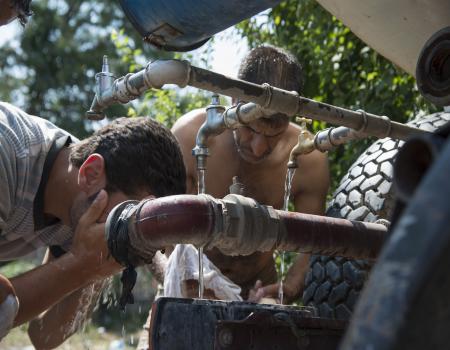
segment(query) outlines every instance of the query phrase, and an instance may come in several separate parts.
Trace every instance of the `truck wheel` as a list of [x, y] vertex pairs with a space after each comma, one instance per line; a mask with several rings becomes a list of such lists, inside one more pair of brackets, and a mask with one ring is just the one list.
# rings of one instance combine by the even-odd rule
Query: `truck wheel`
[[[375, 141], [356, 161], [342, 179], [329, 204], [326, 215], [328, 216], [368, 222], [373, 222], [379, 219], [389, 219], [394, 203], [393, 192], [391, 188], [393, 172], [393, 162], [399, 148], [404, 142], [387, 138]], [[315, 306], [318, 316], [345, 320], [349, 319], [372, 265], [370, 261], [362, 260], [354, 260], [341, 257], [317, 256], [311, 256], [309, 271], [306, 276], [303, 297], [303, 305]], [[450, 113], [436, 113], [425, 117], [420, 117], [409, 123], [423, 129], [432, 131], [450, 120]]]
[[449, 130], [446, 126], [440, 133], [445, 139], [440, 150], [434, 154], [432, 164], [427, 167], [421, 180], [400, 216], [396, 221], [390, 236], [375, 264], [356, 308], [344, 340], [339, 348], [344, 350], [369, 349], [373, 350], [402, 349], [414, 350], [425, 349], [448, 349], [450, 341], [450, 334], [448, 330], [450, 323], [450, 280], [448, 270], [450, 263], [450, 215], [448, 175], [450, 171], [450, 145]]

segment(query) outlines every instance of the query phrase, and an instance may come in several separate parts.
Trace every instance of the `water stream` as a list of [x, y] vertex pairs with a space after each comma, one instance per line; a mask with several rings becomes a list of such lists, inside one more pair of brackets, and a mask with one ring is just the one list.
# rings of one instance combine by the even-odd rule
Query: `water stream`
[[[202, 299], [203, 297], [204, 290], [203, 261], [203, 247], [199, 247], [198, 249], [199, 277], [199, 298]], [[197, 171], [198, 183], [198, 194], [205, 194], [206, 189], [205, 188], [205, 169], [198, 169]]]
[[[289, 207], [289, 199], [291, 191], [292, 185], [292, 180], [295, 174], [296, 168], [288, 168], [285, 183], [285, 190], [284, 197], [283, 206], [282, 210], [287, 211], [289, 210], [288, 205]], [[283, 250], [281, 253], [280, 275], [280, 279], [278, 292], [278, 296], [280, 304], [283, 304], [284, 291], [283, 290], [283, 281], [285, 266], [285, 253]]]

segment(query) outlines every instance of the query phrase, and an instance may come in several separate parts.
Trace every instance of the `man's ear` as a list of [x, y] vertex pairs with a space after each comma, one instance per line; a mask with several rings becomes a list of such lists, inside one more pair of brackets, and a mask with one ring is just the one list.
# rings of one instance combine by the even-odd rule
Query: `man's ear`
[[82, 191], [84, 191], [89, 197], [102, 189], [106, 187], [106, 175], [105, 171], [104, 158], [99, 154], [95, 153], [90, 155], [80, 167], [78, 173], [78, 185]]

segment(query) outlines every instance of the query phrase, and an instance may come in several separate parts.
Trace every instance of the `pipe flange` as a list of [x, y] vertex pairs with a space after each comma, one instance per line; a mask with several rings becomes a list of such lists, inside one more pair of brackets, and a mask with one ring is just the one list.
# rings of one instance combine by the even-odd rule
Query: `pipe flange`
[[367, 112], [361, 109], [359, 109], [355, 111], [359, 113], [360, 113], [361, 117], [362, 115], [363, 122], [360, 128], [357, 129], [358, 133], [359, 132], [365, 133], [366, 130], [368, 125], [368, 119]]
[[380, 119], [384, 120], [386, 122], [387, 128], [385, 135], [384, 134], [383, 138], [388, 137], [390, 137], [392, 128], [392, 123], [389, 117], [387, 116], [380, 116]]
[[110, 254], [119, 264], [125, 267], [132, 265], [133, 266], [137, 266], [137, 262], [133, 255], [129, 253], [130, 243], [128, 228], [129, 218], [136, 209], [136, 208], [140, 201], [130, 200], [118, 204], [112, 209], [107, 218], [105, 226], [105, 235]]
[[133, 76], [133, 73], [129, 73], [125, 75], [124, 80], [125, 87], [126, 91], [126, 95], [128, 99], [128, 100], [126, 103], [130, 101], [140, 97], [140, 92], [136, 89], [129, 83], [129, 79]]
[[264, 105], [261, 107], [265, 108], [269, 108], [271, 104], [273, 95], [273, 90], [271, 85], [267, 83], [263, 83], [262, 86], [264, 89], [265, 94], [266, 96]]

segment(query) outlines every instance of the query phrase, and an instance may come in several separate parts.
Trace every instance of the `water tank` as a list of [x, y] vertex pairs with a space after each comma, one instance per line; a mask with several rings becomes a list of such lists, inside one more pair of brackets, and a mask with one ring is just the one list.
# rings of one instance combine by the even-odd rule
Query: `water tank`
[[139, 33], [143, 36], [144, 40], [162, 49], [170, 51], [189, 51], [202, 45], [213, 35], [237, 23], [279, 3], [281, 0], [229, 0], [225, 1], [205, 0], [120, 0], [121, 5], [127, 17]]

